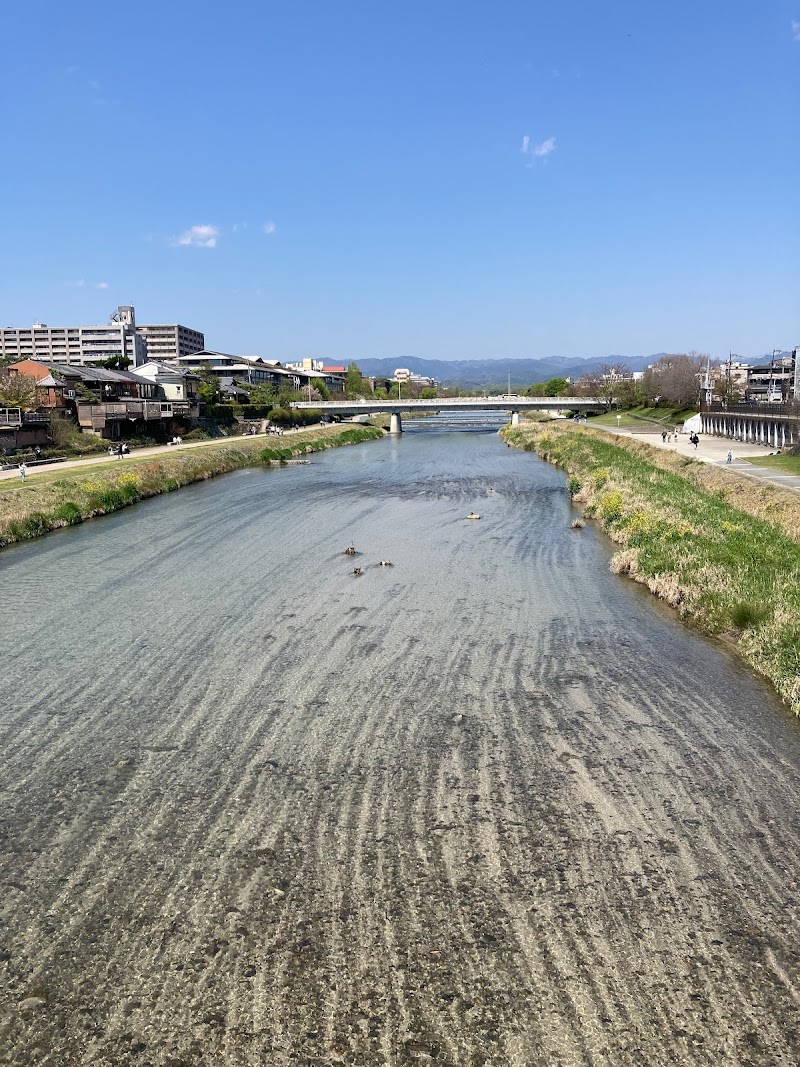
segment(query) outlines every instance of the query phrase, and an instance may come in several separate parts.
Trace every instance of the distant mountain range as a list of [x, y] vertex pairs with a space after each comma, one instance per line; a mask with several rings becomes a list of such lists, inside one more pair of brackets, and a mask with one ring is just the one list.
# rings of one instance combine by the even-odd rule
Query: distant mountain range
[[[627, 357], [615, 355], [582, 358], [548, 357], [535, 359], [437, 360], [410, 356], [393, 359], [365, 359], [357, 361], [362, 373], [368, 376], [391, 378], [397, 368], [402, 367], [421, 375], [432, 377], [446, 386], [456, 386], [468, 388], [507, 386], [510, 375], [512, 389], [546, 381], [554, 377], [565, 377], [576, 380], [602, 364], [621, 363], [633, 371], [642, 371], [666, 354], [660, 352], [646, 356]], [[746, 360], [751, 366], [770, 362], [770, 354]], [[780, 356], [790, 356], [792, 352], [783, 352]], [[721, 362], [712, 358], [712, 364]]]
[[445, 385], [473, 387], [507, 386], [510, 374], [512, 387], [528, 385], [555, 377], [579, 378], [604, 363], [623, 363], [632, 370], [643, 370], [664, 353], [643, 357], [610, 356], [581, 359], [562, 357], [548, 357], [537, 359], [500, 359], [448, 361], [415, 357], [392, 359], [363, 359], [358, 361], [358, 365], [364, 375], [391, 378], [399, 366], [418, 374], [432, 377]]

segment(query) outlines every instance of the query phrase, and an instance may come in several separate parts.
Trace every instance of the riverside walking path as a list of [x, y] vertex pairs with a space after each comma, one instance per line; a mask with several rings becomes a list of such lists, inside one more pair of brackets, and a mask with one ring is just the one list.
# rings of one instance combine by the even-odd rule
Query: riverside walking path
[[[664, 442], [660, 432], [644, 433], [639, 431], [633, 432], [626, 428], [602, 427], [611, 433], [636, 439], [655, 448], [676, 452], [704, 463], [721, 467], [760, 481], [770, 482], [800, 493], [800, 477], [745, 461], [745, 458], [774, 455], [776, 450], [761, 445], [738, 442], [725, 438], [701, 435], [697, 449], [692, 445], [687, 433], [678, 434], [678, 441]], [[728, 465], [727, 456], [729, 448], [733, 454], [733, 461]]]
[[[205, 439], [199, 441], [183, 442], [179, 445], [162, 445], [135, 449], [119, 458], [118, 454], [94, 453], [89, 456], [57, 462], [45, 463], [38, 465], [27, 464], [26, 480], [35, 479], [37, 475], [57, 473], [65, 469], [98, 466], [120, 465], [130, 461], [164, 453], [173, 454], [193, 448], [228, 445], [235, 443], [260, 439], [279, 440], [277, 436], [264, 433]], [[0, 471], [0, 480], [20, 479], [18, 467], [5, 471]], [[313, 426], [285, 430], [283, 435], [290, 436], [295, 433], [313, 428]]]

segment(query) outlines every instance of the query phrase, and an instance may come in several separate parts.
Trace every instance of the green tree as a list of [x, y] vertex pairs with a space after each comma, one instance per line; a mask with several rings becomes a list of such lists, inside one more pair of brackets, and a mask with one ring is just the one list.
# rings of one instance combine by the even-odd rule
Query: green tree
[[326, 401], [330, 399], [330, 390], [321, 377], [312, 380], [312, 388], [315, 389], [319, 399]]
[[127, 355], [115, 355], [104, 360], [94, 361], [87, 365], [101, 367], [107, 369], [126, 370], [130, 365], [132, 361]]
[[278, 392], [277, 406], [282, 409], [289, 409], [292, 403], [306, 399], [305, 395], [302, 391], [294, 390], [287, 383], [282, 383]]
[[544, 396], [549, 397], [555, 397], [568, 395], [569, 391], [569, 384], [565, 378], [561, 377], [556, 377], [550, 379], [544, 383]]
[[195, 372], [201, 380], [198, 389], [198, 397], [201, 403], [212, 404], [217, 403], [220, 397], [219, 379], [212, 369], [210, 363], [204, 362]]
[[250, 400], [250, 404], [263, 407], [272, 407], [277, 403], [278, 391], [274, 386], [266, 383], [259, 383], [249, 388]]
[[360, 369], [355, 362], [351, 362], [347, 368], [345, 383], [345, 392], [348, 398], [354, 398], [366, 395], [369, 391], [369, 386]]
[[570, 391], [570, 385], [565, 378], [556, 377], [543, 382], [533, 384], [524, 391], [526, 395], [533, 397], [555, 397], [569, 395]]
[[426, 400], [431, 400], [436, 399], [438, 395], [436, 389], [432, 387], [425, 387], [421, 389], [419, 395], [419, 399]]

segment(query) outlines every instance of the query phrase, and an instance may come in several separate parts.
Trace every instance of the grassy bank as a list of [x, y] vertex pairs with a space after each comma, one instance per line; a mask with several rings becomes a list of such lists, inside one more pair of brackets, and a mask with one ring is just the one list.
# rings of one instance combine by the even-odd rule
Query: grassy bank
[[11, 486], [0, 493], [0, 546], [33, 538], [55, 529], [78, 524], [89, 518], [113, 512], [142, 500], [241, 468], [282, 462], [293, 457], [326, 449], [382, 438], [382, 431], [372, 427], [350, 427], [329, 426], [313, 428], [282, 439], [280, 447], [266, 446], [263, 438], [256, 440], [244, 438], [126, 462], [119, 465], [92, 465], [88, 470], [58, 473]]
[[784, 473], [798, 476], [800, 473], [800, 455], [794, 455], [786, 453], [779, 455], [773, 455], [746, 457], [741, 457], [744, 461], [760, 467], [769, 468]]
[[697, 413], [695, 408], [637, 407], [630, 409], [606, 413], [592, 418], [591, 423], [595, 426], [602, 426], [636, 428], [648, 424], [666, 429], [682, 426], [686, 419]]
[[681, 616], [707, 634], [723, 637], [734, 645], [749, 665], [771, 681], [779, 693], [800, 715], [800, 498], [772, 486], [755, 486], [752, 481], [646, 445], [594, 430], [554, 423], [502, 431], [508, 443], [533, 451], [567, 472], [569, 493], [620, 547], [610, 564], [615, 572], [627, 574], [677, 609]]

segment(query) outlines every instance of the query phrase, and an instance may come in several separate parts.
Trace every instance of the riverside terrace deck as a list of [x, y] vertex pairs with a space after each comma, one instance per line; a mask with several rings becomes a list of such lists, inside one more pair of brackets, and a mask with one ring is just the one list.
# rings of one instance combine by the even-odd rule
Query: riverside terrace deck
[[720, 402], [704, 403], [701, 408], [702, 433], [725, 437], [750, 444], [758, 444], [779, 449], [795, 446], [800, 440], [800, 404], [796, 400], [781, 404], [747, 403], [727, 405]]
[[512, 425], [518, 424], [520, 411], [533, 410], [545, 411], [550, 410], [581, 412], [603, 410], [609, 406], [609, 401], [590, 397], [542, 397], [536, 398], [506, 395], [499, 397], [466, 397], [426, 400], [367, 400], [293, 403], [291, 408], [299, 410], [308, 409], [319, 410], [324, 414], [347, 416], [377, 414], [391, 414], [391, 433], [402, 433], [401, 414], [422, 410], [431, 412], [468, 411], [504, 411], [510, 413]]

